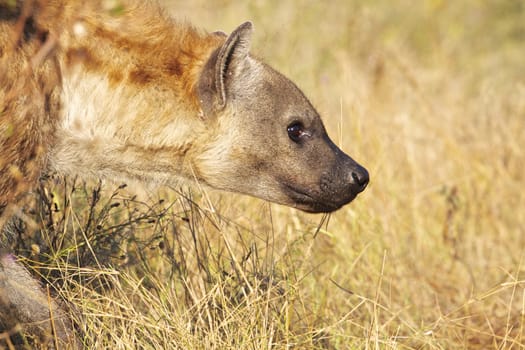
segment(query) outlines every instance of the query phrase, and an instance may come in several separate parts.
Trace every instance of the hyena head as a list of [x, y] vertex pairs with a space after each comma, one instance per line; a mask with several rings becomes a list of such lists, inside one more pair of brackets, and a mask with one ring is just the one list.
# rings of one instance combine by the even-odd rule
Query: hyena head
[[252, 31], [252, 24], [248, 22], [238, 27], [226, 40], [223, 45], [211, 54], [200, 75], [198, 86], [198, 94], [204, 116], [219, 131], [207, 142], [207, 147], [199, 157], [199, 176], [212, 187], [247, 194], [310, 212], [331, 212], [352, 201], [368, 185], [369, 177], [368, 171], [339, 149], [328, 136], [319, 115], [305, 96], [290, 80], [263, 63], [249, 55], [249, 43]]

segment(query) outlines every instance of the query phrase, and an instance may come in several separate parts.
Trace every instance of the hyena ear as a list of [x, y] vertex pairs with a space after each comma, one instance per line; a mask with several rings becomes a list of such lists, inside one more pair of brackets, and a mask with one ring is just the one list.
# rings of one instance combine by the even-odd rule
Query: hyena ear
[[227, 38], [223, 45], [213, 52], [204, 67], [199, 78], [198, 91], [201, 104], [204, 111], [207, 115], [215, 109], [219, 110], [225, 107], [229, 97], [231, 81], [237, 76], [244, 66], [245, 61], [249, 54], [250, 42], [253, 27], [251, 22], [245, 22], [233, 31]]

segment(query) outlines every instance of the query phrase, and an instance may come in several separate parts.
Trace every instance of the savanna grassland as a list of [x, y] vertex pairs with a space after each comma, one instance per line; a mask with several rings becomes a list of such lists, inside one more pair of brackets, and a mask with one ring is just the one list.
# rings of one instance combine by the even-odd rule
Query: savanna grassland
[[137, 185], [105, 182], [101, 185], [54, 177], [44, 182], [24, 233], [20, 233], [17, 250], [28, 267], [56, 285], [58, 295], [72, 302], [86, 349], [525, 349], [525, 4], [522, 0], [398, 1], [201, 1], [179, 3], [163, 2], [173, 15], [208, 30], [230, 31], [243, 21], [251, 20], [255, 27], [252, 51], [295, 81], [318, 108], [334, 141], [371, 172], [371, 184], [355, 201], [332, 215], [313, 215], [239, 195], [220, 193], [192, 185], [176, 189], [136, 189]]

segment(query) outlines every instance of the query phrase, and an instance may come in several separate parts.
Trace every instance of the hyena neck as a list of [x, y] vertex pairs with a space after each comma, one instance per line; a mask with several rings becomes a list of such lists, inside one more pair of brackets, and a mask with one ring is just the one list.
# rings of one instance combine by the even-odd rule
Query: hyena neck
[[206, 126], [200, 115], [200, 109], [195, 90], [196, 81], [203, 65], [213, 50], [224, 40], [217, 35], [203, 35], [191, 28], [177, 24], [163, 18], [141, 19], [146, 23], [120, 23], [116, 21], [92, 21], [87, 17], [74, 22], [71, 29], [61, 36], [59, 57], [63, 79], [61, 121], [57, 135], [57, 144], [51, 155], [51, 167], [62, 173], [107, 178], [131, 179], [146, 182], [170, 183], [180, 177], [187, 178], [198, 177], [192, 166], [192, 157], [199, 138]]

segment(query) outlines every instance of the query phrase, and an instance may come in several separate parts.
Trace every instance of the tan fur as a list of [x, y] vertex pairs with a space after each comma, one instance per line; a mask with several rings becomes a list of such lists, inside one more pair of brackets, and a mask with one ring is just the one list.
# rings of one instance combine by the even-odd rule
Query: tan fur
[[[181, 180], [195, 180], [214, 188], [243, 193], [313, 212], [333, 211], [350, 202], [368, 183], [368, 173], [330, 141], [318, 114], [304, 95], [291, 81], [249, 54], [251, 23], [244, 23], [228, 36], [219, 32], [210, 34], [171, 20], [157, 6], [137, 0], [118, 1], [122, 8], [107, 7], [108, 1], [45, 0], [6, 2], [0, 0], [0, 201], [1, 225], [19, 209], [24, 195], [46, 169], [68, 174], [122, 180], [130, 179], [153, 183], [175, 185]], [[11, 327], [15, 324], [34, 324], [25, 328], [43, 338], [50, 335], [49, 312], [61, 320], [66, 313], [53, 302], [46, 303], [37, 285], [9, 254], [0, 253], [0, 325]], [[54, 333], [57, 339], [67, 342], [71, 332], [64, 321]], [[31, 287], [26, 290], [18, 287], [25, 283]], [[14, 310], [9, 315], [2, 310]]]
[[69, 48], [59, 53], [63, 77], [62, 101], [66, 101], [62, 108], [63, 118], [57, 134], [60, 141], [50, 158], [52, 167], [63, 172], [72, 173], [91, 171], [93, 176], [126, 177], [145, 181], [166, 182], [173, 174], [189, 178], [191, 174], [190, 164], [184, 164], [184, 159], [196, 144], [202, 143], [197, 137], [206, 133], [206, 127], [202, 119], [196, 118], [200, 110], [195, 88], [200, 69], [210, 54], [225, 39], [219, 36], [204, 34], [190, 27], [178, 25], [165, 17], [158, 9], [144, 9], [145, 5], [126, 7], [126, 12], [117, 17], [105, 14], [106, 18], [93, 18], [88, 15], [75, 19], [73, 24], [81, 34], [72, 31], [61, 39], [61, 46]]

